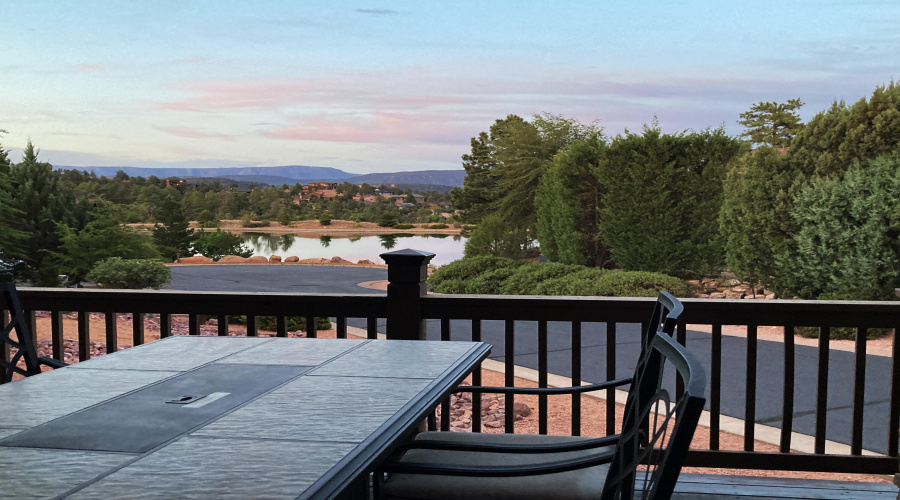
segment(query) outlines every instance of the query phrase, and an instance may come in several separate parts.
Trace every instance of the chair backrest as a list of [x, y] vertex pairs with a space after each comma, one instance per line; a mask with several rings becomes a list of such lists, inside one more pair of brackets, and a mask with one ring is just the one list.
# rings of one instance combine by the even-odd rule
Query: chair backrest
[[642, 348], [645, 348], [654, 335], [661, 333], [665, 333], [670, 337], [674, 335], [678, 320], [683, 311], [683, 306], [681, 302], [668, 292], [664, 291], [660, 291], [656, 300], [653, 311], [642, 341]]
[[[0, 383], [10, 382], [15, 372], [25, 377], [41, 373], [39, 361], [30, 332], [21, 307], [14, 283], [0, 283], [0, 294], [5, 305], [0, 308], [8, 311], [10, 315], [10, 321], [0, 331], [0, 373]], [[20, 360], [24, 361], [25, 370], [17, 366]]]
[[[638, 363], [625, 408], [622, 433], [612, 460], [602, 495], [602, 499], [637, 499], [670, 498], [705, 403], [706, 376], [701, 366], [671, 335], [654, 335], [650, 340]], [[684, 381], [684, 393], [674, 397], [663, 384], [664, 372], [674, 372]], [[643, 465], [645, 469], [637, 470]]]

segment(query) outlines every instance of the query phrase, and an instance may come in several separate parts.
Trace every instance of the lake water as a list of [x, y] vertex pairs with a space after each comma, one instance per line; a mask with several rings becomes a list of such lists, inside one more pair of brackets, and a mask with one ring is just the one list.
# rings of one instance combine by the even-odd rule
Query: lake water
[[383, 260], [379, 258], [379, 254], [394, 250], [409, 249], [425, 251], [436, 254], [431, 263], [437, 265], [443, 265], [463, 257], [465, 238], [458, 235], [422, 235], [402, 234], [367, 236], [345, 234], [316, 237], [306, 237], [294, 234], [236, 233], [245, 238], [244, 244], [252, 250], [254, 255], [266, 256], [279, 255], [283, 258], [290, 256], [297, 256], [301, 259], [316, 258], [331, 258], [337, 256], [352, 262], [367, 259], [377, 264], [384, 264]]

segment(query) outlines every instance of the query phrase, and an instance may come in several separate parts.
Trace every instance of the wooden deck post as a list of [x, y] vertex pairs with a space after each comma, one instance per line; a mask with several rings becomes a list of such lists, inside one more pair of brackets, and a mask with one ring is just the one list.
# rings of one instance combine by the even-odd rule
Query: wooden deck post
[[410, 249], [405, 249], [381, 254], [380, 256], [388, 266], [388, 272], [386, 333], [387, 339], [422, 340], [426, 339], [426, 325], [421, 313], [420, 300], [427, 292], [425, 281], [427, 277], [427, 265], [436, 254]]

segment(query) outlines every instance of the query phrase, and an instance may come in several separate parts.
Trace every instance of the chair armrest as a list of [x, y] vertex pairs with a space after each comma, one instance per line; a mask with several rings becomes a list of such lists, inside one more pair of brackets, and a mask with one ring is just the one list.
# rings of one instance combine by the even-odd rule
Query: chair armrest
[[64, 367], [69, 366], [68, 364], [50, 357], [39, 357], [38, 359], [39, 363], [54, 368], [60, 368]]
[[379, 472], [411, 474], [440, 475], [480, 477], [514, 477], [557, 473], [586, 468], [611, 462], [613, 457], [613, 450], [605, 453], [536, 465], [486, 466], [473, 466], [432, 463], [409, 463], [397, 462], [386, 464], [381, 468]]
[[594, 448], [617, 445], [621, 435], [613, 435], [599, 438], [587, 438], [565, 443], [527, 444], [509, 444], [447, 441], [435, 440], [413, 440], [398, 446], [393, 452], [400, 452], [412, 449], [430, 449], [454, 451], [464, 451], [494, 453], [510, 453], [533, 454], [560, 453], [587, 450]]
[[599, 383], [572, 387], [552, 388], [501, 387], [475, 386], [461, 386], [456, 388], [453, 392], [490, 393], [501, 394], [556, 395], [575, 394], [617, 387], [632, 383], [632, 377]]

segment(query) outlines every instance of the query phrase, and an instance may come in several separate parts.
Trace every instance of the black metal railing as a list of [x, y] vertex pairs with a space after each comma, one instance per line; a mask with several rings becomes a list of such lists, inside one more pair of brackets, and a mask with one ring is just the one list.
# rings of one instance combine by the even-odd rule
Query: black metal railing
[[[677, 331], [677, 340], [706, 360], [709, 381], [708, 420], [710, 435], [708, 449], [691, 449], [687, 464], [701, 467], [777, 469], [884, 474], [897, 473], [900, 420], [900, 345], [895, 335], [890, 358], [880, 358], [878, 368], [889, 362], [888, 368], [875, 374], [865, 339], [868, 329], [900, 327], [900, 302], [684, 299], [685, 311]], [[389, 287], [387, 294], [304, 294], [20, 288], [20, 299], [33, 327], [37, 310], [50, 313], [52, 356], [62, 361], [64, 341], [63, 312], [76, 312], [79, 361], [90, 358], [90, 312], [105, 313], [104, 340], [110, 353], [117, 349], [116, 313], [132, 313], [133, 344], [145, 342], [143, 315], [158, 315], [161, 338], [172, 334], [172, 315], [187, 314], [190, 334], [199, 334], [203, 316], [216, 317], [218, 335], [228, 335], [228, 316], [246, 315], [246, 335], [257, 335], [256, 316], [277, 316], [275, 336], [287, 336], [286, 316], [305, 316], [311, 338], [316, 336], [315, 317], [334, 317], [337, 338], [346, 338], [349, 323], [359, 321], [368, 338], [377, 338], [380, 329], [388, 338], [490, 341], [505, 367], [505, 383], [515, 384], [514, 368], [528, 357], [538, 374], [537, 386], [546, 387], [551, 372], [578, 381], [589, 377], [611, 379], [631, 371], [625, 348], [635, 349], [652, 309], [653, 298], [427, 295], [423, 283], [430, 254], [408, 251], [387, 253]], [[851, 394], [847, 404], [836, 410], [849, 415], [849, 432], [836, 440], [849, 444], [849, 453], [827, 452], [826, 443], [844, 423], [829, 420], [830, 391], [843, 390], [837, 380], [847, 379]], [[837, 327], [856, 327], [851, 373], [834, 373], [828, 330]], [[724, 399], [730, 405], [729, 416], [743, 420], [743, 450], [720, 450]], [[805, 347], [800, 362], [793, 331], [800, 326], [821, 328], [813, 362]], [[777, 453], [756, 450], [756, 425], [762, 421], [779, 429]], [[812, 418], [813, 452], [797, 454], [794, 437], [798, 422], [808, 427]], [[888, 418], [867, 418], [866, 411], [873, 403], [865, 398], [873, 389], [884, 392]], [[783, 337], [776, 350], [757, 338], [759, 326], [783, 327]], [[571, 433], [578, 436], [582, 428], [582, 395], [572, 396]], [[606, 433], [615, 433], [615, 393], [605, 392]], [[545, 396], [538, 399], [539, 432], [548, 433], [549, 403]], [[782, 408], [777, 418], [758, 414], [758, 403], [764, 398]], [[739, 343], [722, 332], [725, 325], [741, 325], [747, 334]], [[810, 411], [797, 412], [798, 394], [807, 400], [813, 391], [815, 403]], [[480, 398], [473, 398], [473, 430], [481, 429]], [[743, 371], [742, 384], [723, 386], [723, 374], [732, 375]], [[798, 387], [799, 373], [808, 374], [814, 369], [813, 387]], [[513, 411], [505, 411], [505, 431], [515, 432]], [[707, 325], [710, 333], [698, 334], [686, 325]], [[761, 354], [766, 368], [764, 387], [759, 386]], [[445, 402], [441, 425], [448, 429], [450, 412]], [[482, 370], [473, 373], [473, 384], [481, 384]], [[513, 408], [514, 396], [506, 395], [506, 409]], [[866, 448], [882, 448], [875, 454], [863, 453]]]

